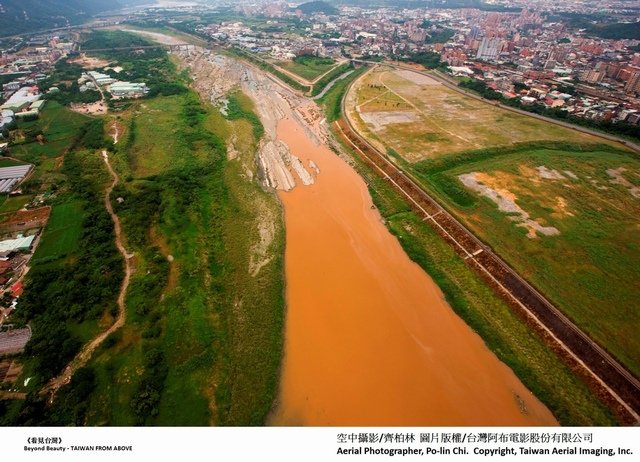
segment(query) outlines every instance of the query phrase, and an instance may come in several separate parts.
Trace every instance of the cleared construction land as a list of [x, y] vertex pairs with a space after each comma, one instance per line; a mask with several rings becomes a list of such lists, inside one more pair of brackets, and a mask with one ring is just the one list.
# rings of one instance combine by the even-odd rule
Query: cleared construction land
[[465, 150], [474, 150], [540, 140], [558, 140], [581, 143], [588, 142], [603, 142], [599, 138], [511, 112], [468, 97], [444, 86], [428, 76], [406, 70], [395, 70], [384, 66], [375, 68], [353, 86], [348, 96], [347, 105], [352, 120], [361, 133], [380, 143], [383, 139], [386, 147], [392, 149], [409, 162], [415, 162]]
[[[638, 311], [640, 268], [639, 261], [640, 161], [623, 148], [595, 137], [515, 114], [472, 99], [448, 89], [426, 76], [411, 72], [377, 68], [356, 83], [348, 95], [346, 108], [357, 129], [377, 147], [388, 155], [477, 235], [594, 339], [636, 375], [640, 375], [640, 343], [634, 334], [640, 322]], [[406, 97], [412, 90], [417, 98]]]

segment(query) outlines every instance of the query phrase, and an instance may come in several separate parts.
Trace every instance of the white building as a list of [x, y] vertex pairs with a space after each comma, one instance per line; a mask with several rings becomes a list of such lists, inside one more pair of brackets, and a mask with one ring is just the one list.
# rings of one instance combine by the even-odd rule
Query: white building
[[484, 37], [479, 47], [476, 57], [476, 59], [481, 59], [489, 61], [497, 59], [500, 52], [501, 44], [500, 40], [497, 38], [490, 38]]

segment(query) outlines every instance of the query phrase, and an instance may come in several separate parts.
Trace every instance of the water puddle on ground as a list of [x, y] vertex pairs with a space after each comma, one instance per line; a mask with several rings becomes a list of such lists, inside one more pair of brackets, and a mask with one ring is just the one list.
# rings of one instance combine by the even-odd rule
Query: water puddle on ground
[[441, 291], [425, 273], [407, 257], [394, 237], [387, 231], [374, 209], [365, 184], [355, 171], [326, 147], [313, 145], [301, 127], [293, 121], [285, 119], [278, 123], [278, 135], [305, 164], [313, 161], [321, 172], [314, 184], [279, 193], [284, 205], [287, 243], [286, 251], [287, 311], [285, 350], [278, 405], [270, 421], [274, 425], [548, 425], [557, 424], [552, 415], [487, 348], [476, 334], [472, 332], [444, 301]]

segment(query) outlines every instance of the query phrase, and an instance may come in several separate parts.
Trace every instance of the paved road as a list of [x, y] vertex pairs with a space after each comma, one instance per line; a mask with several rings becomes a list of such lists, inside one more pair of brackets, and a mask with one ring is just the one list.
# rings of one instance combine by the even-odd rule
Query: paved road
[[640, 381], [576, 326], [567, 317], [500, 258], [486, 245], [450, 214], [433, 198], [422, 189], [416, 181], [372, 145], [358, 133], [344, 110], [348, 89], [342, 101], [344, 125], [337, 123], [337, 127], [358, 154], [381, 176], [392, 183], [393, 187], [408, 198], [413, 207], [465, 260], [471, 267], [480, 272], [507, 302], [530, 318], [544, 337], [549, 338], [560, 348], [560, 355], [574, 365], [579, 365], [599, 388], [608, 394], [618, 409], [633, 421], [640, 422]]
[[350, 74], [355, 71], [351, 70], [350, 70], [346, 72], [337, 77], [333, 80], [323, 89], [321, 93], [320, 93], [311, 99], [316, 100], [317, 100], [323, 97], [338, 81], [343, 79], [350, 75]]

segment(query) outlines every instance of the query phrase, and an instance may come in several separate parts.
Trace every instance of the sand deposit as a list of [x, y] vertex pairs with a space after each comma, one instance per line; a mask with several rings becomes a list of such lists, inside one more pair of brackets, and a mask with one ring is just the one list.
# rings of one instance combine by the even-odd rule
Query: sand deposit
[[616, 169], [609, 169], [605, 172], [612, 178], [609, 183], [622, 185], [628, 189], [629, 193], [635, 197], [640, 198], [640, 187], [636, 186], [624, 177], [623, 174], [627, 169], [623, 167], [620, 167]]
[[416, 111], [382, 111], [380, 112], [361, 112], [360, 115], [364, 122], [368, 124], [370, 128], [376, 131], [380, 131], [388, 125], [393, 124], [409, 123], [414, 122], [418, 119]]
[[[278, 121], [287, 117], [295, 119], [317, 145], [326, 139], [326, 134], [319, 123], [320, 114], [315, 104], [294, 94], [280, 86], [265, 74], [248, 65], [221, 55], [195, 52], [178, 52], [185, 66], [189, 68], [193, 76], [195, 89], [202, 95], [206, 95], [211, 103], [220, 107], [226, 107], [228, 94], [239, 87], [244, 92], [251, 98], [265, 129], [265, 134], [260, 143], [258, 155], [258, 162], [265, 181], [265, 185], [280, 190], [289, 191], [298, 184], [307, 186], [313, 184], [314, 177], [302, 159], [292, 154], [286, 144], [277, 139], [276, 129]], [[233, 150], [227, 153], [232, 158]]]
[[482, 181], [482, 175], [476, 172], [471, 173], [463, 174], [458, 176], [461, 182], [468, 188], [491, 200], [497, 205], [499, 210], [505, 213], [510, 214], [509, 219], [518, 223], [516, 226], [527, 228], [528, 232], [527, 237], [532, 238], [536, 238], [538, 233], [547, 236], [551, 236], [561, 234], [557, 228], [544, 226], [539, 223], [535, 220], [531, 219], [529, 214], [515, 203], [516, 198], [513, 194], [507, 191], [493, 189]]
[[420, 85], [441, 85], [439, 82], [432, 78], [423, 74], [407, 70], [396, 70], [395, 74], [415, 84]]

